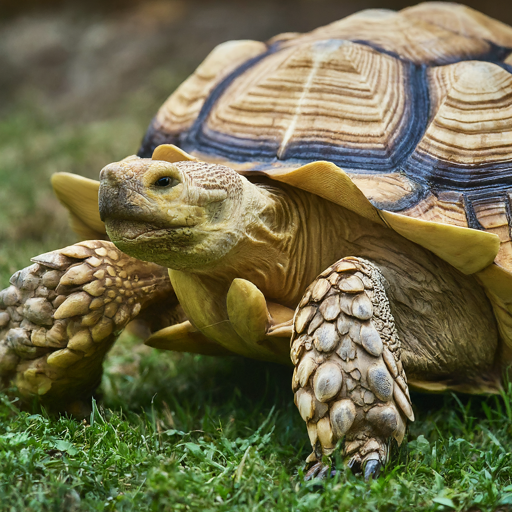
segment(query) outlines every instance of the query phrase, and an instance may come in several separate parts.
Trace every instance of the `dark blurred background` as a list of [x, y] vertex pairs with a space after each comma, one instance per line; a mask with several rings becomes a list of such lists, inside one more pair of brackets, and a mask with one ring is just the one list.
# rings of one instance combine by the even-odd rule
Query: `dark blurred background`
[[[76, 241], [67, 226], [66, 216], [52, 194], [48, 179], [54, 171], [68, 171], [95, 178], [104, 165], [136, 152], [147, 125], [161, 103], [195, 68], [216, 44], [232, 39], [265, 40], [281, 32], [307, 31], [367, 8], [401, 9], [414, 3], [403, 0], [287, 0], [283, 1], [225, 0], [0, 0], [0, 287], [11, 273], [27, 264], [30, 256]], [[467, 0], [467, 5], [512, 25], [512, 1], [492, 0]]]
[[[70, 115], [104, 116], [109, 114], [109, 107], [123, 94], [155, 81], [167, 85], [166, 80], [175, 76], [179, 80], [192, 71], [215, 45], [225, 40], [242, 38], [264, 40], [280, 32], [293, 31], [307, 31], [360, 10], [370, 8], [400, 9], [415, 3], [401, 0], [284, 0], [279, 1], [179, 0], [104, 0], [74, 1], [52, 0], [1, 0], [0, 5], [0, 100], [3, 107], [22, 97], [30, 96], [46, 103], [46, 107], [64, 110]], [[504, 22], [512, 24], [512, 2], [500, 0], [471, 0], [464, 3]], [[168, 91], [161, 91], [162, 101]]]

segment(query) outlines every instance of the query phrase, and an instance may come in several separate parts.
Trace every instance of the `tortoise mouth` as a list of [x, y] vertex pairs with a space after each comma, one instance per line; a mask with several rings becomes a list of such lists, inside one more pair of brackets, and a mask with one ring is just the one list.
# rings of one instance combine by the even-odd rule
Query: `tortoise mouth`
[[188, 226], [180, 226], [176, 227], [161, 229], [149, 229], [135, 236], [128, 236], [122, 237], [128, 241], [143, 241], [147, 239], [151, 239], [164, 237], [169, 235], [172, 233], [176, 234], [180, 232], [188, 229], [189, 231], [190, 227]]
[[205, 233], [195, 229], [194, 226], [184, 225], [161, 226], [142, 222], [117, 220], [106, 223], [107, 233], [114, 244], [123, 252], [137, 259], [148, 261], [170, 268], [184, 268], [190, 266], [195, 267], [195, 262], [190, 263], [190, 257], [194, 255], [198, 247], [204, 246]]
[[157, 239], [168, 238], [177, 239], [182, 235], [189, 239], [191, 231], [197, 224], [191, 224], [179, 223], [163, 226], [137, 221], [116, 219], [106, 221], [106, 228], [110, 238], [114, 241], [141, 242]]

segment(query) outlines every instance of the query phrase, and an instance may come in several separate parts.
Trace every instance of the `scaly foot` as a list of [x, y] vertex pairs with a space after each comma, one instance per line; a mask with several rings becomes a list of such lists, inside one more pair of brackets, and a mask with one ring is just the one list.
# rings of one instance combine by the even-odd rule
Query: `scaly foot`
[[38, 395], [52, 409], [65, 410], [78, 415], [83, 414], [83, 406], [100, 382], [104, 357], [124, 327], [141, 312], [142, 308], [156, 301], [167, 301], [174, 296], [166, 269], [154, 264], [140, 261], [123, 254], [112, 243], [104, 241], [85, 241], [32, 259], [34, 264], [15, 273], [10, 280], [11, 286], [0, 292], [0, 373], [4, 386], [12, 382], [16, 385], [22, 398], [26, 400]]
[[389, 442], [393, 437], [400, 444], [404, 436], [406, 418], [414, 419], [404, 371], [400, 359], [400, 343], [384, 288], [384, 279], [376, 266], [365, 260], [357, 258], [344, 258], [322, 273], [306, 292], [295, 314], [291, 353], [292, 362], [296, 365], [292, 386], [299, 411], [306, 423], [313, 451], [307, 461], [313, 464], [307, 476], [327, 475], [328, 471], [318, 469], [323, 457], [331, 455], [339, 441], [344, 439], [344, 455], [350, 468], [356, 473], [363, 473], [365, 478], [377, 477], [388, 458]]

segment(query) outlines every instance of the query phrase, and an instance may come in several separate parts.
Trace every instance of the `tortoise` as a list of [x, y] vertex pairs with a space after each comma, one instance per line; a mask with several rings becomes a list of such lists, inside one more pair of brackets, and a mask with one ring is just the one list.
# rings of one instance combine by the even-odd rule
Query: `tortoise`
[[343, 440], [343, 456], [352, 470], [371, 478], [387, 463], [392, 439], [400, 444], [414, 415], [409, 390], [497, 393], [512, 356], [512, 254], [511, 227], [512, 159], [512, 28], [464, 6], [436, 1], [398, 11], [366, 10], [305, 34], [285, 33], [265, 43], [245, 40], [222, 43], [166, 101], [151, 123], [138, 154], [103, 168], [99, 182], [61, 172], [51, 179], [57, 196], [70, 212], [71, 225], [82, 242], [33, 258], [33, 265], [12, 275], [11, 286], [0, 293], [0, 371], [6, 385], [14, 381], [23, 397], [39, 396], [46, 404], [78, 414], [100, 381], [102, 361], [122, 329], [135, 318], [148, 332], [147, 346], [213, 355], [231, 354], [295, 365], [291, 388], [312, 445], [307, 478], [329, 474], [328, 458]]

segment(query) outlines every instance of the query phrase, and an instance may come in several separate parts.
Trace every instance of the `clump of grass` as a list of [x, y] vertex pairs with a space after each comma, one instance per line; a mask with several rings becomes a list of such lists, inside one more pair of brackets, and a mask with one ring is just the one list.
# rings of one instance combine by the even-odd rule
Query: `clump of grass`
[[238, 358], [217, 359], [201, 356], [162, 354], [137, 345], [136, 340], [125, 339], [115, 348], [106, 368], [101, 402], [93, 402], [93, 412], [88, 422], [18, 411], [4, 396], [0, 405], [0, 464], [0, 490], [3, 510], [103, 510], [136, 511], [216, 510], [220, 511], [289, 510], [362, 510], [467, 510], [472, 506], [487, 512], [512, 503], [511, 419], [508, 411], [512, 400], [512, 388], [502, 397], [461, 399], [452, 395], [422, 401], [422, 395], [415, 396], [418, 420], [411, 427], [408, 440], [397, 453], [383, 477], [368, 484], [353, 475], [338, 461], [339, 475], [325, 482], [303, 482], [302, 464], [309, 451], [304, 425], [293, 405], [287, 369]]

